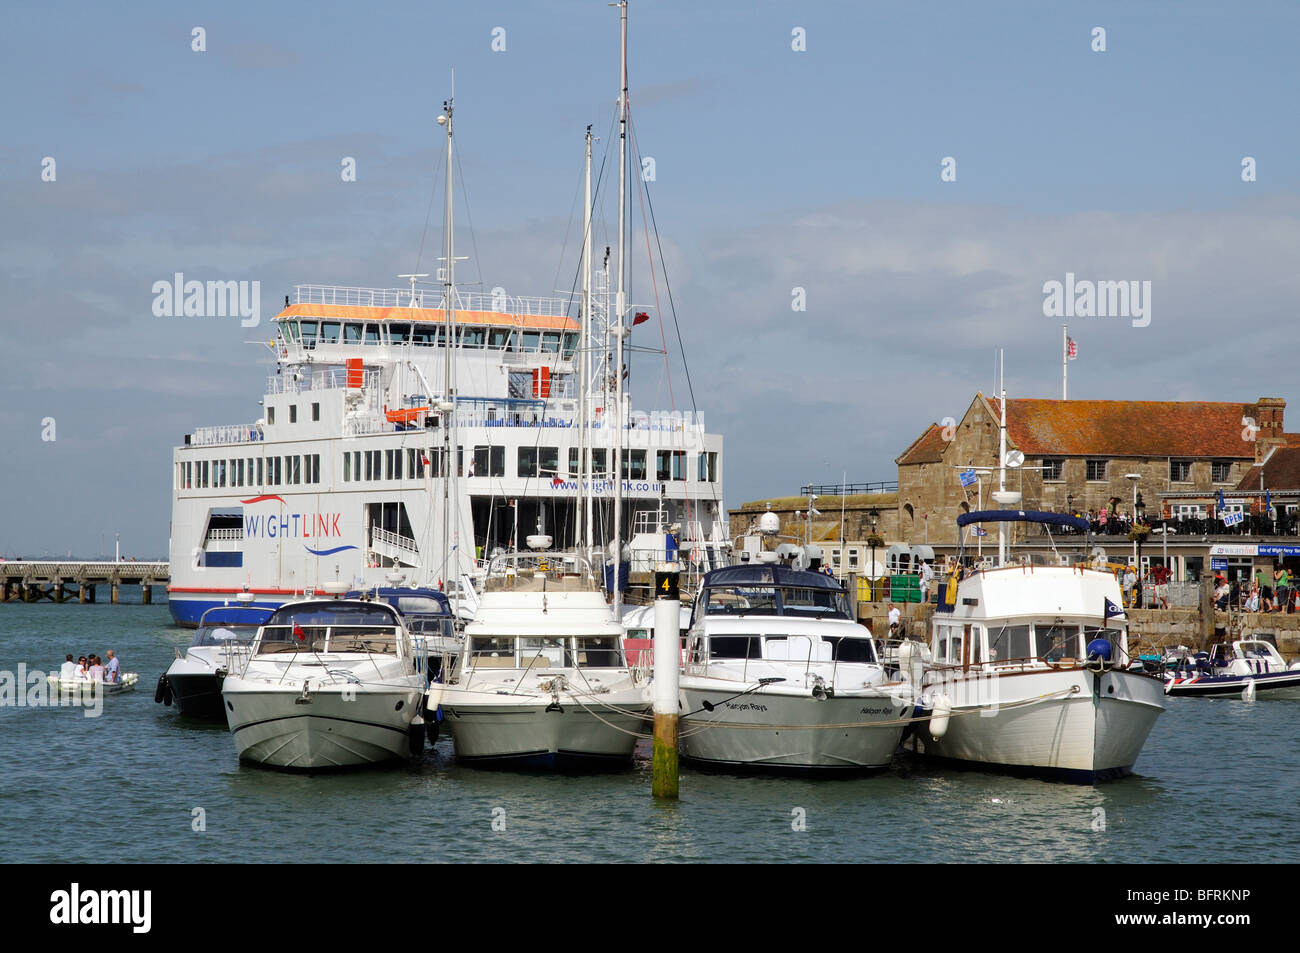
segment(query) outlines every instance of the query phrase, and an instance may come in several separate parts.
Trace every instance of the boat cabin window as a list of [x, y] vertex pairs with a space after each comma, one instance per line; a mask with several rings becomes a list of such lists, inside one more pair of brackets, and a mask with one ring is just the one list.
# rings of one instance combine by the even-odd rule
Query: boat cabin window
[[511, 668], [515, 667], [515, 640], [509, 638], [489, 637], [471, 639], [469, 649], [473, 664], [484, 667], [502, 667]]
[[215, 625], [201, 627], [196, 632], [190, 647], [238, 645], [249, 645], [257, 634], [257, 626], [253, 625], [243, 626]]
[[441, 327], [433, 324], [421, 323], [412, 325], [411, 341], [414, 346], [432, 346], [439, 342]]
[[513, 331], [509, 329], [494, 328], [489, 330], [488, 335], [488, 348], [494, 348], [507, 349], [511, 347]]
[[297, 321], [286, 321], [281, 323], [282, 334], [288, 340], [294, 343], [298, 343], [299, 339], [299, 327]]
[[560, 332], [548, 332], [543, 332], [541, 351], [553, 353], [560, 351], [560, 342], [561, 336]]
[[580, 638], [576, 640], [577, 646], [577, 662], [579, 667], [594, 667], [615, 668], [622, 667], [624, 663], [615, 636], [602, 637]]
[[844, 637], [830, 637], [822, 636], [823, 640], [830, 649], [829, 660], [850, 663], [876, 663], [877, 660], [872, 639], [866, 638]]
[[567, 639], [547, 638], [522, 638], [518, 640], [520, 651], [519, 668], [541, 668], [552, 667], [563, 668], [572, 667], [572, 658]]
[[364, 343], [367, 345], [377, 345], [381, 343], [381, 337], [379, 325], [376, 323], [366, 323], [364, 333]]
[[1240, 646], [1242, 656], [1245, 658], [1272, 659], [1271, 647], [1267, 643], [1259, 642], [1242, 642]]
[[318, 322], [314, 320], [305, 320], [300, 322], [301, 336], [302, 344], [304, 348], [314, 348], [317, 340]]
[[537, 351], [541, 335], [539, 331], [530, 331], [526, 330], [522, 332], [521, 341], [521, 350], [526, 351]]
[[1030, 646], [1030, 625], [1007, 625], [999, 627], [991, 627], [989, 631], [989, 661], [1000, 662], [1015, 659], [1023, 659], [1031, 657]]
[[568, 332], [564, 334], [563, 355], [563, 359], [572, 359], [577, 349], [579, 335], [575, 332]]
[[706, 614], [731, 615], [762, 614], [777, 615], [776, 592], [774, 586], [765, 588], [733, 588], [723, 589], [709, 588], [708, 593], [708, 601], [706, 605]]
[[935, 661], [951, 664], [960, 664], [962, 660], [963, 636], [955, 627], [944, 627], [939, 629], [939, 634], [935, 650]]
[[343, 343], [348, 344], [361, 344], [362, 340], [363, 327], [361, 323], [353, 322], [346, 322], [343, 327]]
[[1079, 625], [1058, 623], [1050, 625], [1034, 625], [1035, 652], [1038, 657], [1050, 662], [1055, 662], [1066, 658], [1075, 659], [1080, 658], [1079, 645]]
[[709, 658], [714, 659], [762, 659], [761, 639], [756, 636], [712, 636], [709, 640]]
[[467, 326], [460, 330], [461, 346], [469, 348], [481, 348], [484, 346], [486, 337], [486, 328], [479, 326]]
[[341, 328], [341, 322], [331, 321], [322, 321], [319, 343], [324, 344], [335, 344], [339, 343]]
[[831, 661], [832, 645], [824, 642], [815, 643], [810, 636], [781, 636], [783, 637], [765, 639], [765, 650], [764, 657], [770, 660], [779, 660], [803, 662], [812, 661]]
[[843, 604], [843, 597], [840, 592], [830, 589], [814, 589], [782, 588], [781, 595], [784, 615], [799, 615], [806, 614], [812, 616], [834, 615], [844, 617], [846, 608]]
[[407, 344], [411, 338], [411, 324], [404, 322], [392, 322], [388, 324], [388, 334], [390, 343], [401, 345]]

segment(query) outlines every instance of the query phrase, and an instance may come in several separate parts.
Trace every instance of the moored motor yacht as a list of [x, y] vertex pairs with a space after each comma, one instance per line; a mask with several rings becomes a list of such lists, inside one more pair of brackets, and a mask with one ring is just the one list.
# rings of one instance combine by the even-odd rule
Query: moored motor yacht
[[790, 769], [881, 769], [890, 764], [915, 703], [909, 684], [887, 681], [871, 632], [856, 622], [843, 587], [829, 575], [791, 565], [761, 562], [707, 572], [696, 598], [688, 640], [688, 657], [680, 681], [680, 747], [683, 758], [718, 765]]
[[325, 600], [312, 599], [287, 604], [276, 610], [253, 642], [244, 670], [226, 677], [222, 688], [227, 720], [241, 759], [281, 767], [308, 769], [354, 766], [417, 754], [422, 748], [424, 728], [421, 710], [426, 684], [424, 663], [427, 650], [410, 634], [396, 609], [383, 602], [345, 599]]
[[188, 716], [222, 719], [224, 711], [221, 694], [222, 683], [229, 672], [242, 670], [248, 656], [248, 650], [261, 626], [266, 623], [272, 613], [270, 609], [248, 605], [212, 607], [203, 613], [191, 644], [182, 656], [178, 649], [176, 658], [160, 677], [155, 692], [155, 701], [169, 706], [174, 703], [179, 713]]
[[548, 767], [596, 767], [629, 763], [639, 736], [647, 730], [650, 699], [645, 679], [627, 666], [622, 645], [623, 630], [607, 603], [588, 560], [573, 553], [498, 554], [491, 562], [474, 620], [465, 629], [465, 648], [446, 685], [430, 687], [429, 708], [439, 699], [460, 761]]
[[[963, 578], [949, 577], [933, 621], [930, 664], [924, 676], [925, 698], [933, 713], [929, 726], [916, 733], [917, 752], [927, 756], [1087, 784], [1130, 773], [1157, 717], [1164, 711], [1162, 678], [1156, 673], [1130, 669], [1127, 629], [1115, 576], [1086, 566], [1005, 564], [976, 568]], [[1087, 530], [1085, 519], [1039, 511], [995, 510], [962, 514], [958, 527], [984, 522], [1025, 522]]]

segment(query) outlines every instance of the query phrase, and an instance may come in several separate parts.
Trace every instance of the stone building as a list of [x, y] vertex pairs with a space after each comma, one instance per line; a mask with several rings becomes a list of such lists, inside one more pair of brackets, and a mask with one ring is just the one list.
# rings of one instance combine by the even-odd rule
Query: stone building
[[866, 573], [872, 558], [872, 513], [875, 512], [875, 536], [881, 541], [874, 551], [875, 560], [883, 565], [888, 546], [900, 541], [898, 522], [898, 498], [896, 492], [817, 496], [813, 509], [819, 512], [808, 518], [809, 496], [786, 497], [750, 502], [730, 511], [730, 534], [733, 539], [756, 530], [757, 518], [769, 509], [779, 517], [783, 541], [802, 542], [806, 539], [821, 546], [832, 569], [837, 576], [853, 573]]
[[[1284, 399], [1264, 398], [1254, 403], [1012, 399], [1007, 401], [1007, 448], [1024, 454], [1024, 465], [1007, 473], [1007, 488], [1023, 492], [1022, 508], [1097, 514], [1104, 508], [1130, 516], [1135, 488], [1143, 497], [1151, 516], [1159, 516], [1160, 494], [1180, 490], [1208, 493], [1235, 487], [1257, 461], [1288, 440], [1283, 430]], [[956, 543], [956, 516], [980, 506], [993, 509], [989, 494], [997, 485], [1000, 407], [997, 399], [977, 394], [959, 422], [946, 428], [933, 423], [895, 461], [898, 467], [900, 533], [907, 542]], [[964, 489], [959, 474], [974, 468], [981, 477], [977, 484]]]

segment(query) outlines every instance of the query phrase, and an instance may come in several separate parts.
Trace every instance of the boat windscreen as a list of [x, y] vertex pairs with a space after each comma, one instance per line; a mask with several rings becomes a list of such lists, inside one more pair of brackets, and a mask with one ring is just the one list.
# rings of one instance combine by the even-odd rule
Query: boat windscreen
[[378, 603], [365, 604], [348, 602], [317, 602], [286, 605], [277, 610], [267, 624], [273, 626], [297, 625], [306, 626], [367, 625], [378, 626], [393, 625], [395, 620], [394, 610], [386, 604]]
[[258, 626], [254, 625], [239, 626], [235, 625], [216, 625], [200, 627], [196, 632], [190, 647], [237, 645], [249, 645], [258, 632]]

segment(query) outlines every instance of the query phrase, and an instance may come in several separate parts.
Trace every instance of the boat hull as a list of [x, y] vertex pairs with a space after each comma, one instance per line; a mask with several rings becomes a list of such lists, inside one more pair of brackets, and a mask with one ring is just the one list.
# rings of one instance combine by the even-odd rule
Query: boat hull
[[309, 694], [310, 701], [304, 702], [298, 689], [280, 690], [228, 676], [222, 690], [226, 713], [240, 759], [270, 766], [306, 770], [352, 767], [410, 756], [410, 726], [420, 707], [422, 692], [414, 686], [377, 689], [330, 685]]
[[455, 689], [445, 689], [441, 702], [447, 728], [451, 731], [458, 760], [480, 764], [500, 764], [550, 768], [594, 768], [622, 766], [631, 761], [640, 734], [647, 731], [650, 707], [644, 703], [618, 706], [622, 711], [600, 710], [590, 701], [586, 707], [562, 698], [557, 707], [548, 700], [495, 702], [490, 695], [481, 701], [458, 698]]
[[1130, 774], [1155, 720], [1163, 711], [1163, 687], [1157, 678], [1119, 670], [1097, 671], [1079, 668], [1003, 675], [952, 683], [940, 687], [954, 702], [946, 733], [936, 740], [924, 724], [917, 733], [917, 752], [925, 756], [1019, 774], [1087, 784]]
[[204, 673], [186, 674], [169, 672], [164, 676], [171, 691], [173, 703], [180, 714], [189, 717], [219, 719], [224, 718], [224, 708], [222, 698], [222, 686], [225, 676], [212, 673]]
[[1165, 688], [1166, 694], [1173, 696], [1204, 697], [1239, 697], [1249, 683], [1253, 683], [1257, 694], [1265, 694], [1290, 697], [1300, 697], [1300, 670], [1289, 669], [1280, 671], [1244, 675], [1206, 676], [1173, 679], [1167, 682]]
[[109, 682], [83, 679], [65, 680], [56, 675], [47, 676], [47, 681], [53, 690], [64, 696], [79, 695], [83, 698], [90, 698], [99, 695], [105, 697], [134, 691], [138, 678], [137, 673], [124, 673], [120, 682]]
[[[717, 679], [694, 679], [684, 675], [680, 690], [681, 703], [686, 714], [679, 723], [681, 757], [718, 766], [799, 770], [878, 770], [890, 766], [913, 705], [910, 700], [885, 694], [842, 694], [818, 700], [809, 693], [779, 693], [766, 689], [746, 694], [742, 699], [736, 699], [737, 685]], [[703, 708], [706, 701], [715, 707], [711, 713]]]

